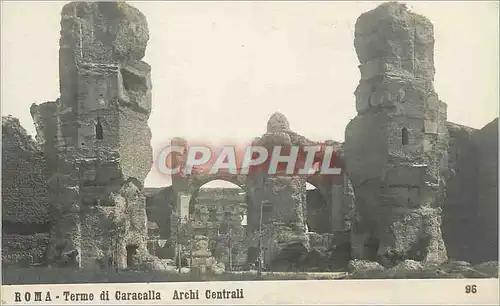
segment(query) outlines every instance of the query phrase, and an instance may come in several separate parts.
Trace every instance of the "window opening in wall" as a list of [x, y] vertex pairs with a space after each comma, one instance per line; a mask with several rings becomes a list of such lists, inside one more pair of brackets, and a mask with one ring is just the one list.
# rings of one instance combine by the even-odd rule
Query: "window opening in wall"
[[136, 245], [128, 245], [126, 246], [127, 260], [127, 267], [129, 267], [133, 266], [134, 262], [134, 257], [137, 253], [138, 246]]
[[99, 118], [97, 118], [97, 122], [95, 126], [95, 129], [96, 139], [101, 140], [103, 139], [103, 128]]
[[403, 128], [401, 133], [402, 135], [402, 145], [408, 145], [409, 139], [408, 130], [405, 128]]

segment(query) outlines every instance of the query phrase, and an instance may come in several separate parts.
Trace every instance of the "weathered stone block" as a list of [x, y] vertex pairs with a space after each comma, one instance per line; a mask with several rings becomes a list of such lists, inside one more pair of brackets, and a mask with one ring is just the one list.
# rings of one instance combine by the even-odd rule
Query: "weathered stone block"
[[78, 110], [79, 114], [85, 114], [91, 112], [109, 108], [118, 100], [118, 80], [119, 68], [115, 65], [87, 65], [78, 67], [78, 90]]
[[426, 134], [437, 134], [438, 132], [438, 123], [434, 121], [429, 120], [425, 120], [424, 123], [424, 130]]
[[403, 165], [393, 166], [388, 167], [382, 177], [382, 181], [389, 186], [395, 185], [398, 186], [419, 186], [423, 183], [423, 179], [425, 172], [425, 167], [413, 166], [412, 164]]
[[355, 30], [355, 45], [359, 60], [362, 63], [382, 58], [408, 71], [429, 76], [428, 74], [429, 70], [419, 69], [414, 60], [409, 60], [416, 58], [423, 63], [432, 62], [432, 55], [434, 43], [433, 36], [433, 27], [429, 20], [422, 16], [409, 12], [404, 4], [393, 2], [389, 2], [381, 5], [375, 9], [362, 14], [357, 20]]
[[438, 210], [426, 208], [410, 209], [403, 208], [399, 209], [393, 208], [391, 214], [381, 220], [382, 231], [378, 253], [388, 264], [400, 258], [404, 258], [416, 260], [424, 260], [427, 262], [434, 262], [441, 263], [447, 261], [447, 255], [440, 227], [441, 225], [441, 219]]
[[366, 62], [360, 65], [359, 67], [361, 75], [361, 79], [364, 80], [368, 80], [375, 77], [383, 75], [385, 72], [385, 63], [383, 59], [381, 59], [377, 58]]
[[147, 113], [151, 113], [152, 101], [151, 90], [152, 86], [151, 79], [151, 67], [146, 63], [142, 61], [128, 61], [126, 65], [122, 66], [119, 77], [122, 86], [120, 86], [119, 101], [123, 106], [130, 107], [141, 112]]
[[[63, 7], [62, 14], [64, 22], [62, 26], [63, 39], [61, 45], [70, 47], [80, 59], [89, 62], [104, 62], [119, 61], [127, 59], [135, 59], [139, 60], [144, 56], [147, 43], [149, 39], [147, 22], [145, 16], [137, 9], [123, 2], [98, 2], [94, 3], [82, 2], [71, 2]], [[84, 42], [81, 46], [74, 43], [79, 41]]]
[[153, 154], [151, 144], [151, 132], [148, 126], [148, 122], [149, 114], [140, 113], [128, 108], [124, 108], [120, 110], [119, 123], [119, 141], [120, 163], [123, 173], [124, 179], [134, 178], [143, 183], [151, 169]]

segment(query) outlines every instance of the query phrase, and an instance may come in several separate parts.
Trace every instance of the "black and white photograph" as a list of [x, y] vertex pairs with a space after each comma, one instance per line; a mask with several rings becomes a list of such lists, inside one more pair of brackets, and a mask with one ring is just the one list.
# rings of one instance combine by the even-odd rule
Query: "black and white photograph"
[[498, 216], [499, 5], [497, 1], [403, 1], [399, 2], [357, 1], [1, 1], [1, 108], [2, 118], [1, 241], [2, 305], [81, 303], [174, 303], [293, 304], [375, 303], [368, 297], [374, 291], [380, 303], [425, 303], [498, 304], [499, 241]]

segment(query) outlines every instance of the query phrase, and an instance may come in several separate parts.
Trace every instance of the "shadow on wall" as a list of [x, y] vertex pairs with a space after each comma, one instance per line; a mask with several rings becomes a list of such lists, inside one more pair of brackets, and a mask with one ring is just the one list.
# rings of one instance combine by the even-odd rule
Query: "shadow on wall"
[[175, 203], [173, 188], [170, 186], [166, 187], [160, 188], [145, 188], [144, 191], [146, 195], [146, 210], [148, 221], [155, 223], [158, 229], [158, 234], [160, 239], [170, 239], [171, 233], [171, 216]]
[[329, 226], [330, 223], [328, 207], [326, 202], [323, 197], [319, 189], [311, 189], [307, 191], [306, 199], [307, 205], [307, 225], [310, 232], [322, 233], [326, 233], [330, 232], [331, 228]]

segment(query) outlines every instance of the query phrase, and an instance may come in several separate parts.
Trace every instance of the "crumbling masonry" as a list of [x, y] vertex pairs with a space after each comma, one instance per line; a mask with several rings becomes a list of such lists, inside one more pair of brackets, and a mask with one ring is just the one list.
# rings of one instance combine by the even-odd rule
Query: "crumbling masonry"
[[43, 144], [43, 149], [47, 162], [47, 173], [53, 225], [48, 253], [48, 261], [88, 267], [94, 265], [113, 264], [119, 267], [125, 267], [147, 253], [147, 238], [145, 198], [142, 192], [143, 184], [152, 164], [151, 135], [147, 122], [151, 109], [151, 86], [149, 65], [142, 61], [148, 39], [148, 30], [145, 17], [136, 9], [124, 3], [109, 2], [95, 3], [74, 2], [64, 6], [62, 13], [60, 48], [60, 97], [57, 101], [32, 106], [31, 112], [36, 124], [38, 141]]
[[409, 259], [443, 262], [447, 259], [446, 250], [442, 237], [440, 208], [445, 197], [445, 181], [447, 168], [448, 132], [446, 125], [446, 104], [439, 100], [433, 86], [434, 74], [433, 52], [434, 46], [433, 25], [428, 19], [407, 11], [404, 5], [389, 3], [363, 14], [357, 20], [355, 30], [355, 47], [360, 61], [361, 81], [355, 93], [358, 115], [347, 125], [345, 139], [346, 169], [356, 192], [356, 206], [361, 218], [352, 230], [354, 256], [364, 259], [381, 260], [395, 263], [402, 259]]
[[46, 166], [44, 157], [37, 143], [27, 134], [25, 129], [20, 124], [18, 119], [9, 116], [2, 118], [2, 253], [2, 264], [27, 266], [43, 262], [49, 239], [49, 232], [51, 228], [51, 222], [47, 188], [44, 172]]

